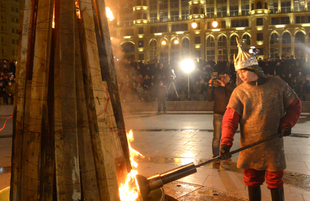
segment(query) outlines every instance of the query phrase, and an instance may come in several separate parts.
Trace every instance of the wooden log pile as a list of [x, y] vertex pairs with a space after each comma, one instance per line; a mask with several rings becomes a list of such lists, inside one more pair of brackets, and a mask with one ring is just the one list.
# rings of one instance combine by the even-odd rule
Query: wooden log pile
[[91, 200], [114, 201], [119, 200], [118, 185], [130, 169], [129, 152], [116, 78], [107, 19], [105, 13], [105, 4], [103, 0], [25, 0], [25, 4], [20, 31], [19, 57], [16, 78], [16, 96], [14, 108], [14, 117], [11, 189], [10, 199], [15, 201], [46, 200]]

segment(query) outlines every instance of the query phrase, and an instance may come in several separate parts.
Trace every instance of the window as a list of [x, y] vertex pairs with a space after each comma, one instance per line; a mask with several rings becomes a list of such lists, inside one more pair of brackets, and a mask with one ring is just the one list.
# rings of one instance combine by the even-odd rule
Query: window
[[278, 13], [278, 0], [269, 0], [269, 5], [270, 13]]
[[251, 45], [251, 43], [250, 36], [246, 34], [245, 34], [242, 39], [242, 45], [245, 46]]
[[213, 37], [208, 37], [207, 40], [207, 45], [205, 46], [210, 47], [215, 47], [215, 42]]
[[220, 48], [224, 48], [222, 47], [226, 48], [227, 43], [226, 38], [225, 36], [220, 36], [218, 42], [218, 47]]
[[214, 17], [214, 7], [207, 7], [207, 17], [212, 18]]
[[139, 47], [144, 47], [144, 41], [139, 41], [138, 44]]
[[154, 13], [150, 13], [150, 21], [153, 22], [157, 22], [157, 12], [152, 12]]
[[154, 1], [149, 1], [149, 9], [152, 10], [157, 10], [157, 1], [153, 0]]
[[250, 7], [249, 1], [247, 0], [241, 0], [241, 13], [243, 16], [248, 15], [249, 15]]
[[167, 22], [168, 20], [168, 11], [161, 11], [159, 14], [159, 20], [162, 22]]
[[171, 10], [173, 8], [179, 8], [179, 0], [170, 0], [170, 6]]
[[[300, 12], [305, 11], [305, 1], [303, 0], [294, 0], [294, 12]], [[308, 6], [310, 6], [309, 3]]]
[[263, 33], [257, 33], [257, 41], [263, 41]]
[[144, 32], [144, 31], [143, 27], [139, 27], [138, 32], [138, 34], [143, 34]]
[[171, 26], [171, 30], [172, 32], [179, 31], [188, 31], [188, 24], [174, 24]]
[[226, 5], [224, 6], [218, 6], [217, 9], [217, 16], [220, 17], [226, 17], [227, 15], [227, 6]]
[[13, 38], [12, 40], [12, 44], [15, 44], [15, 40]]
[[283, 24], [290, 24], [289, 17], [272, 17], [271, 19], [271, 23], [272, 25]]
[[230, 8], [230, 16], [238, 16], [238, 11], [239, 13], [238, 9], [238, 5], [231, 5]]
[[181, 0], [181, 7], [189, 7], [189, 1], [187, 0]]
[[305, 36], [302, 32], [298, 31], [300, 32], [296, 33], [295, 38], [295, 44], [304, 44], [305, 42]]
[[243, 19], [245, 20], [231, 20], [231, 27], [248, 27], [248, 19]]
[[300, 59], [301, 56], [305, 56], [305, 45], [304, 47], [305, 41], [305, 34], [302, 32], [300, 31], [296, 33], [295, 38], [295, 52], [294, 52], [297, 58], [297, 54]]
[[290, 0], [288, 1], [281, 1], [281, 12], [283, 13], [287, 13], [291, 12], [291, 1]]
[[159, 0], [159, 8], [162, 9], [168, 9], [168, 0]]
[[274, 33], [271, 35], [270, 44], [271, 45], [279, 44], [279, 38], [277, 34], [275, 33]]
[[290, 34], [286, 32], [286, 33], [283, 34], [282, 39], [282, 44], [291, 44], [291, 38]]
[[179, 19], [179, 10], [171, 10], [170, 13], [170, 21], [178, 21]]
[[256, 23], [257, 26], [262, 26], [263, 24], [263, 18], [257, 18]]
[[256, 9], [262, 9], [262, 4], [259, 0], [259, 2], [257, 2], [256, 7]]
[[167, 32], [167, 26], [154, 26], [150, 27], [150, 33], [158, 33]]
[[195, 44], [201, 44], [201, 38], [199, 37], [195, 37]]
[[199, 14], [199, 8], [198, 7], [194, 7], [193, 12], [193, 14]]
[[233, 47], [237, 47], [237, 41], [238, 37], [235, 35], [233, 35], [230, 40], [230, 46]]
[[310, 21], [310, 16], [296, 16], [295, 21], [295, 23], [309, 23]]
[[182, 20], [187, 20], [187, 19], [189, 15], [189, 10], [182, 10]]

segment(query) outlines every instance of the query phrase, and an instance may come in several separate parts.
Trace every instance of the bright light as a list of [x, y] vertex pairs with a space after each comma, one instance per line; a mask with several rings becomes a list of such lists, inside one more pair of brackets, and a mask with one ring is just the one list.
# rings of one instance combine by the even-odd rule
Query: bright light
[[175, 39], [177, 40], [174, 40], [174, 44], [177, 44], [175, 45], [179, 44], [179, 40]]
[[110, 22], [111, 21], [115, 18], [114, 17], [113, 14], [110, 8], [108, 7], [106, 7], [106, 14]]
[[215, 19], [212, 23], [213, 28], [216, 28], [218, 25], [218, 23]]
[[183, 70], [184, 71], [187, 73], [191, 73], [189, 72], [193, 71], [194, 67], [194, 62], [191, 60], [185, 60], [181, 61], [181, 67]]
[[199, 25], [195, 22], [194, 21], [191, 25], [193, 29], [196, 29], [198, 26]]
[[165, 40], [164, 39], [161, 43], [162, 45], [166, 45], [167, 44]]

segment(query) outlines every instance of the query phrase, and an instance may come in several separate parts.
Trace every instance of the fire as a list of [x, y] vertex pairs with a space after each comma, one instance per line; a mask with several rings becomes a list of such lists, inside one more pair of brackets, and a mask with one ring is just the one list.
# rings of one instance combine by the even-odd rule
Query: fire
[[111, 21], [115, 18], [114, 17], [113, 14], [110, 8], [108, 7], [106, 7], [106, 14], [110, 22]]
[[139, 156], [144, 158], [144, 156], [140, 153], [132, 148], [130, 144], [134, 139], [132, 130], [131, 129], [127, 135], [128, 145], [130, 153], [130, 159], [132, 167], [132, 169], [128, 174], [125, 183], [120, 185], [119, 189], [120, 199], [122, 201], [135, 201], [138, 199], [139, 195], [139, 189], [140, 191], [136, 178], [137, 173], [138, 175], [138, 171], [136, 170], [138, 166], [138, 163], [134, 161], [134, 158]]

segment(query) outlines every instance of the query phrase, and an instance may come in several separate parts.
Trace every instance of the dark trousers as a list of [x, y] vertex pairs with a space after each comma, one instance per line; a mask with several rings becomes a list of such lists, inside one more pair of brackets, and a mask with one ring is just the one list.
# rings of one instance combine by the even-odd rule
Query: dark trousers
[[163, 107], [163, 111], [166, 111], [166, 98], [159, 98], [158, 101], [158, 112], [160, 112], [162, 107]]

